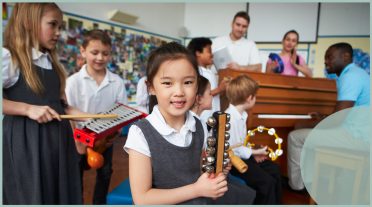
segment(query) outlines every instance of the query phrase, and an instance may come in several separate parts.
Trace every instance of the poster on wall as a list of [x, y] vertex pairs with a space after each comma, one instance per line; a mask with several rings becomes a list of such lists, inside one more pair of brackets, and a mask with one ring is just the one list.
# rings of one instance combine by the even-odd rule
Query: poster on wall
[[[120, 25], [64, 12], [63, 16], [63, 20], [60, 37], [57, 44], [57, 50], [59, 55], [60, 61], [65, 68], [68, 76], [78, 71], [84, 63], [84, 59], [80, 56], [79, 48], [82, 43], [84, 34], [88, 31], [94, 29], [100, 29], [105, 31], [110, 36], [112, 43], [112, 57], [110, 62], [107, 67], [112, 72], [119, 75], [124, 81], [128, 97], [129, 105], [136, 106], [136, 87], [139, 79], [145, 75], [147, 57], [152, 50], [168, 42], [175, 41], [181, 43], [180, 39], [170, 37]], [[14, 4], [12, 3], [3, 3], [3, 29], [6, 26]]]

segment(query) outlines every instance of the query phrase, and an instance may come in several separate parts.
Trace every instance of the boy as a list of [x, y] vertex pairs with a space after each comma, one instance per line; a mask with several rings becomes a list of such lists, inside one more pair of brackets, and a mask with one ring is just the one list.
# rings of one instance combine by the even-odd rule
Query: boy
[[[112, 73], [106, 68], [111, 58], [111, 39], [106, 33], [100, 30], [92, 30], [86, 34], [82, 45], [80, 49], [81, 54], [86, 60], [86, 64], [82, 66], [81, 70], [68, 78], [66, 85], [66, 94], [68, 103], [73, 106], [83, 111], [94, 113], [105, 112], [117, 102], [127, 104], [127, 97], [123, 80], [117, 75]], [[106, 204], [106, 196], [108, 191], [112, 170], [112, 158], [113, 148], [112, 144], [108, 144], [107, 149], [103, 152], [104, 164], [101, 168], [97, 170], [96, 184], [93, 199], [93, 204]], [[82, 155], [81, 166], [82, 175], [86, 158]]]
[[[234, 168], [231, 171], [232, 174], [241, 178], [251, 187], [256, 190], [256, 195], [255, 204], [281, 204], [281, 183], [279, 166], [275, 164], [267, 159], [267, 146], [255, 150], [245, 146], [241, 146], [233, 149], [234, 154], [242, 159], [249, 167], [249, 168], [246, 172], [242, 174]], [[258, 84], [252, 79], [245, 75], [241, 75], [230, 81], [230, 82], [226, 89], [226, 95], [230, 103], [229, 107], [224, 111], [230, 115], [230, 138], [229, 142], [231, 146], [243, 143], [247, 133], [246, 124], [248, 116], [247, 111], [251, 109], [254, 105], [256, 100], [256, 95], [258, 88]]]
[[190, 42], [187, 47], [190, 52], [195, 56], [199, 67], [199, 72], [203, 77], [207, 78], [211, 85], [211, 90], [212, 88], [211, 95], [213, 96], [212, 105], [212, 109], [203, 111], [200, 117], [201, 121], [205, 123], [214, 111], [220, 111], [220, 99], [219, 94], [225, 90], [228, 83], [228, 80], [223, 80], [218, 86], [218, 76], [217, 72], [214, 67], [210, 67], [213, 65], [213, 55], [211, 51], [212, 41], [207, 38], [201, 37], [199, 38], [193, 38]]

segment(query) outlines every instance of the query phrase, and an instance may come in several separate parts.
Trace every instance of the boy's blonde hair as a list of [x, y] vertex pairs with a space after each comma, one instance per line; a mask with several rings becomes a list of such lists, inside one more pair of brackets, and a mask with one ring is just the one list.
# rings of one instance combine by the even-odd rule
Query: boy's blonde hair
[[[60, 11], [62, 16], [62, 12], [58, 6], [54, 3], [16, 3], [13, 8], [11, 16], [4, 32], [4, 47], [10, 51], [13, 63], [19, 67], [20, 71], [26, 82], [33, 92], [40, 95], [44, 92], [44, 88], [37, 74], [33, 68], [32, 47], [39, 51], [39, 40], [41, 24], [41, 19], [43, 15], [47, 10], [54, 9]], [[49, 51], [52, 61], [51, 61], [54, 69], [57, 73], [59, 77], [61, 86], [60, 90], [61, 96], [64, 92], [66, 75], [63, 67], [59, 62], [57, 53], [55, 47], [53, 50]]]
[[259, 87], [256, 81], [249, 77], [245, 75], [241, 75], [231, 80], [226, 89], [226, 95], [230, 103], [230, 104], [235, 105], [243, 104], [250, 95], [255, 96]]

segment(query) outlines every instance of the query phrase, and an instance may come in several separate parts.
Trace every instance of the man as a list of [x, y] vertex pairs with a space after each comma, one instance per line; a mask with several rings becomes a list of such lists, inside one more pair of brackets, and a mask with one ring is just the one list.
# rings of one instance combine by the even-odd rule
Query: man
[[[334, 113], [341, 110], [356, 106], [370, 106], [370, 77], [365, 71], [357, 66], [353, 62], [353, 50], [350, 44], [346, 43], [338, 43], [330, 46], [327, 50], [325, 56], [325, 62], [327, 73], [333, 73], [337, 75], [337, 102], [334, 111]], [[300, 165], [301, 151], [305, 142], [306, 138], [312, 129], [310, 128], [293, 130], [288, 136], [288, 175], [290, 187], [295, 190], [300, 190], [305, 189], [301, 175]], [[314, 125], [320, 122], [321, 118], [317, 115], [318, 120]]]
[[250, 18], [248, 14], [243, 11], [239, 11], [234, 17], [232, 23], [232, 29], [229, 35], [225, 36], [218, 37], [213, 40], [212, 49], [213, 52], [226, 47], [228, 50], [233, 61], [227, 65], [227, 68], [241, 70], [245, 70], [261, 72], [261, 68], [262, 66], [258, 50], [256, 45], [252, 40], [247, 40], [244, 36], [246, 33], [250, 22]]

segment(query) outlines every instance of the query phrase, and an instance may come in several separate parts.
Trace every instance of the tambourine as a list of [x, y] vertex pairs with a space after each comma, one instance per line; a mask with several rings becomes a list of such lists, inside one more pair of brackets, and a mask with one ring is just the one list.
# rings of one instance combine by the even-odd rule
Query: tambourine
[[274, 70], [275, 73], [282, 73], [284, 70], [284, 64], [281, 58], [278, 54], [274, 53], [270, 53], [269, 55], [269, 59], [273, 60], [271, 61], [275, 61], [279, 64], [278, 65]]
[[244, 146], [251, 147], [255, 146], [254, 145], [249, 143], [249, 138], [255, 136], [255, 132], [259, 132], [262, 133], [263, 131], [267, 131], [269, 135], [273, 136], [275, 137], [274, 141], [278, 146], [278, 147], [275, 151], [269, 147], [268, 146], [269, 153], [269, 157], [270, 157], [272, 161], [274, 161], [280, 156], [283, 154], [283, 150], [281, 149], [281, 145], [283, 141], [283, 139], [279, 137], [276, 133], [274, 128], [266, 128], [263, 126], [258, 126], [257, 128], [252, 130], [248, 130], [247, 135], [244, 142]]

